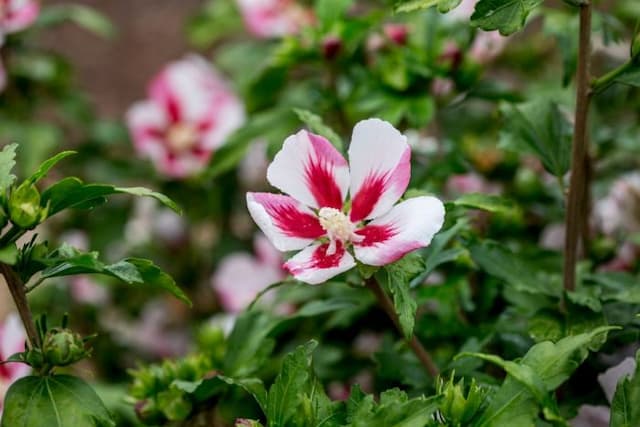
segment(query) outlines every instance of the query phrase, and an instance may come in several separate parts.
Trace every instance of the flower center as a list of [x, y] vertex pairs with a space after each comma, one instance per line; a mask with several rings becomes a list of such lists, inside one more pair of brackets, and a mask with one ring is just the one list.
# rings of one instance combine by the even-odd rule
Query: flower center
[[356, 234], [355, 231], [356, 225], [342, 212], [336, 208], [323, 207], [318, 211], [319, 221], [321, 226], [326, 231], [330, 241], [330, 245], [327, 250], [327, 254], [330, 255], [334, 254], [336, 250], [336, 241], [346, 242], [351, 241], [357, 242], [362, 240], [363, 237]]
[[171, 126], [167, 132], [166, 137], [169, 148], [174, 152], [180, 153], [190, 149], [197, 143], [199, 135], [195, 127], [186, 123], [178, 123]]

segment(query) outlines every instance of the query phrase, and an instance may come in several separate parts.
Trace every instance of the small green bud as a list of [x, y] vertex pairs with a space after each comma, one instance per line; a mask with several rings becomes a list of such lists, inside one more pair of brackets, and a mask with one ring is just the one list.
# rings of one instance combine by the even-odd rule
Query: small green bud
[[456, 426], [469, 425], [474, 417], [478, 414], [485, 403], [486, 399], [486, 391], [475, 384], [475, 379], [471, 384], [465, 397], [465, 390], [464, 379], [454, 385], [454, 378], [453, 374], [448, 382], [441, 380], [438, 386], [438, 392], [443, 395], [443, 400], [439, 411], [448, 424]]
[[84, 340], [80, 335], [68, 329], [53, 328], [47, 332], [43, 344], [43, 352], [46, 362], [53, 366], [67, 366], [77, 362], [87, 357], [90, 353], [85, 349]]
[[37, 225], [47, 217], [47, 209], [43, 209], [40, 204], [41, 202], [40, 194], [35, 186], [27, 182], [25, 182], [12, 191], [9, 200], [9, 211], [11, 221], [16, 225], [24, 229], [31, 229]]
[[158, 404], [169, 421], [182, 421], [187, 419], [193, 410], [193, 406], [191, 402], [186, 399], [185, 393], [177, 389], [170, 389], [158, 394]]

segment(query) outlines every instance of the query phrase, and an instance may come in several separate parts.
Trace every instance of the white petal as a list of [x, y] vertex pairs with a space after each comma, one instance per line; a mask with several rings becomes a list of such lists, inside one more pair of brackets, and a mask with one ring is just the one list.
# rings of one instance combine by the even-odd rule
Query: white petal
[[323, 283], [337, 275], [347, 271], [355, 266], [355, 261], [340, 243], [336, 251], [333, 255], [326, 255], [329, 244], [315, 244], [306, 248], [291, 258], [284, 264], [284, 268], [288, 271], [298, 280], [313, 285]]
[[309, 245], [316, 239], [325, 234], [315, 214], [308, 208], [289, 196], [267, 193], [247, 193], [247, 206], [251, 216], [262, 231], [278, 250], [283, 251], [299, 250]]
[[371, 219], [379, 216], [389, 211], [406, 190], [410, 177], [410, 159], [411, 151], [406, 137], [387, 122], [377, 119], [369, 119], [360, 122], [355, 126], [349, 151], [349, 157], [351, 177], [350, 193], [353, 202], [351, 214], [351, 219], [355, 222], [365, 219]]
[[349, 170], [346, 160], [326, 139], [303, 130], [287, 138], [284, 143], [282, 148], [276, 155], [267, 172], [267, 179], [275, 187], [307, 205], [315, 208], [330, 207], [341, 209], [349, 187]]
[[425, 196], [408, 199], [395, 206], [385, 215], [372, 221], [363, 228], [355, 232], [364, 237], [363, 241], [354, 243], [355, 257], [365, 264], [379, 266], [391, 263], [399, 259], [406, 254], [416, 249], [428, 246], [435, 234], [441, 229], [444, 222], [445, 210], [441, 201], [434, 197]]

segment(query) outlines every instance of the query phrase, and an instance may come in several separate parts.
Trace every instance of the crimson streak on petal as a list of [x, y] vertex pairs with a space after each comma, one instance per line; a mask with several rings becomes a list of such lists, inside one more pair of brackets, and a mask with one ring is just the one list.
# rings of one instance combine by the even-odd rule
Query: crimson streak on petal
[[336, 244], [336, 252], [328, 256], [327, 251], [329, 247], [328, 243], [320, 246], [315, 250], [311, 258], [307, 263], [295, 265], [289, 262], [285, 263], [283, 267], [286, 271], [295, 276], [306, 270], [315, 269], [325, 269], [339, 266], [345, 252], [345, 248], [340, 240]]
[[354, 195], [350, 217], [353, 222], [357, 222], [366, 218], [372, 211], [374, 207], [381, 197], [387, 184], [388, 178], [388, 174], [384, 173], [385, 174], [372, 174], [368, 175], [357, 194]]
[[253, 193], [254, 200], [263, 206], [278, 228], [286, 235], [291, 237], [315, 239], [324, 235], [325, 233], [318, 220], [314, 215], [299, 210], [292, 199], [287, 196], [267, 193]]

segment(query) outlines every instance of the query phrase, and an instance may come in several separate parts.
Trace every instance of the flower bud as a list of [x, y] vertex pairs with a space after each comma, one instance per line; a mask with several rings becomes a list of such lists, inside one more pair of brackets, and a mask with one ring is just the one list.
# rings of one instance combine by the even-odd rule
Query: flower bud
[[41, 200], [40, 195], [36, 187], [29, 182], [25, 182], [11, 192], [9, 200], [9, 211], [11, 221], [16, 225], [24, 229], [29, 229], [34, 227], [47, 217], [47, 209], [42, 209], [40, 205]]
[[443, 399], [440, 409], [441, 416], [446, 420], [448, 425], [469, 425], [473, 419], [480, 411], [486, 402], [486, 390], [476, 385], [475, 380], [473, 380], [465, 397], [464, 379], [455, 384], [453, 374], [450, 380], [445, 383], [443, 379], [438, 385], [438, 393], [443, 394]]
[[72, 364], [81, 360], [88, 356], [88, 352], [85, 348], [83, 338], [78, 334], [68, 329], [53, 328], [47, 332], [43, 344], [43, 352], [45, 360], [51, 365], [56, 366], [66, 366]]
[[396, 44], [402, 46], [407, 45], [408, 34], [408, 30], [407, 26], [403, 24], [394, 23], [391, 23], [384, 25], [383, 30], [385, 35], [392, 41]]
[[340, 52], [342, 48], [342, 42], [340, 38], [333, 35], [325, 37], [322, 43], [323, 55], [328, 60], [332, 60], [336, 58]]

